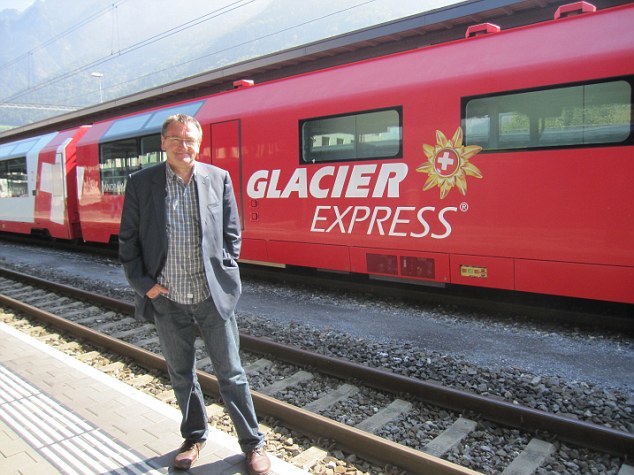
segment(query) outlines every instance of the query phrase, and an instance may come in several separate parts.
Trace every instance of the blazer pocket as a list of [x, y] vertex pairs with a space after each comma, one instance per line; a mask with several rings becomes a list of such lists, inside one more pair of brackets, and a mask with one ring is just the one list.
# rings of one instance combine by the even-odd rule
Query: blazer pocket
[[236, 268], [238, 268], [238, 264], [237, 263], [234, 259], [230, 258], [224, 258], [222, 262], [223, 267], [227, 269]]
[[208, 219], [213, 223], [222, 223], [222, 210], [221, 203], [214, 203], [207, 206], [207, 210], [206, 214]]

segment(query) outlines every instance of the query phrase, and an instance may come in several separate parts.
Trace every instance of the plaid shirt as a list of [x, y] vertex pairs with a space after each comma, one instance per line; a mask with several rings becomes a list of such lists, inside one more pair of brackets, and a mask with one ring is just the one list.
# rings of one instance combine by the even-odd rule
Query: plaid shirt
[[178, 303], [185, 304], [196, 304], [209, 297], [210, 293], [205, 275], [201, 246], [201, 231], [197, 188], [194, 174], [187, 186], [172, 170], [170, 166], [166, 164], [167, 190], [165, 206], [168, 243], [168, 249], [166, 262], [157, 282], [169, 289], [168, 298]]

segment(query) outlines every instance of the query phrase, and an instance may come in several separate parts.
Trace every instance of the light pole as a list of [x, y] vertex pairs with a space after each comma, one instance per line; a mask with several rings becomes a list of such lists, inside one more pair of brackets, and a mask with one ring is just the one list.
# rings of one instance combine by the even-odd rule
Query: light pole
[[94, 77], [98, 78], [99, 82], [100, 104], [101, 103], [103, 103], [102, 84], [102, 77], [104, 76], [102, 73], [98, 72], [93, 72], [92, 71], [91, 76]]

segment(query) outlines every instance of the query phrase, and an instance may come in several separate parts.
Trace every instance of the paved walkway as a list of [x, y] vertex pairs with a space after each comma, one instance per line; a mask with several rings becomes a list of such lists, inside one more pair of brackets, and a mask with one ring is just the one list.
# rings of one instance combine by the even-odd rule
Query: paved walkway
[[[180, 411], [155, 399], [0, 322], [0, 471], [3, 475], [94, 474], [163, 474], [175, 472], [170, 464], [182, 440], [179, 433]], [[236, 439], [211, 427], [208, 442], [201, 454], [201, 459], [187, 472], [175, 471], [180, 474], [238, 475], [247, 473], [243, 457]], [[301, 475], [307, 473], [272, 456], [272, 475]]]

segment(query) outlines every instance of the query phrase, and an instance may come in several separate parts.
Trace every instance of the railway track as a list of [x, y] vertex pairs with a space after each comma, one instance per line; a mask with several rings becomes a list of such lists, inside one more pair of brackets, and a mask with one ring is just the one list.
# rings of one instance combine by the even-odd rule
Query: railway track
[[[390, 463], [410, 473], [470, 473], [467, 446], [501, 455], [488, 428], [504, 426], [508, 438], [517, 440], [516, 449], [505, 455], [506, 468], [494, 470], [504, 473], [533, 473], [545, 459], [555, 456], [555, 446], [542, 435], [587, 449], [590, 458], [610, 454], [621, 459], [630, 459], [634, 454], [634, 436], [628, 433], [555, 415], [401, 376], [385, 371], [301, 350], [243, 334], [241, 338], [245, 364], [254, 392], [254, 401], [260, 415], [268, 415], [304, 432], [309, 428], [310, 435], [333, 440], [347, 451], [385, 467]], [[41, 319], [93, 344], [133, 359], [146, 368], [163, 372], [164, 363], [158, 352], [158, 342], [150, 325], [141, 325], [131, 318], [131, 304], [107, 298], [95, 298], [82, 291], [64, 286], [50, 287], [49, 283], [36, 278], [27, 282], [28, 277], [3, 269], [0, 289], [3, 304], [31, 313]], [[425, 430], [423, 450], [409, 446], [413, 441], [390, 441], [391, 428], [395, 424], [410, 425], [413, 432]], [[213, 371], [202, 352], [198, 363], [201, 385], [208, 394], [217, 395], [217, 384], [209, 372]], [[306, 452], [296, 454], [296, 462], [306, 465], [318, 462], [309, 459], [309, 453], [324, 457], [323, 450], [309, 447]], [[475, 467], [488, 473], [490, 467]], [[565, 467], [575, 462], [565, 461]]]

